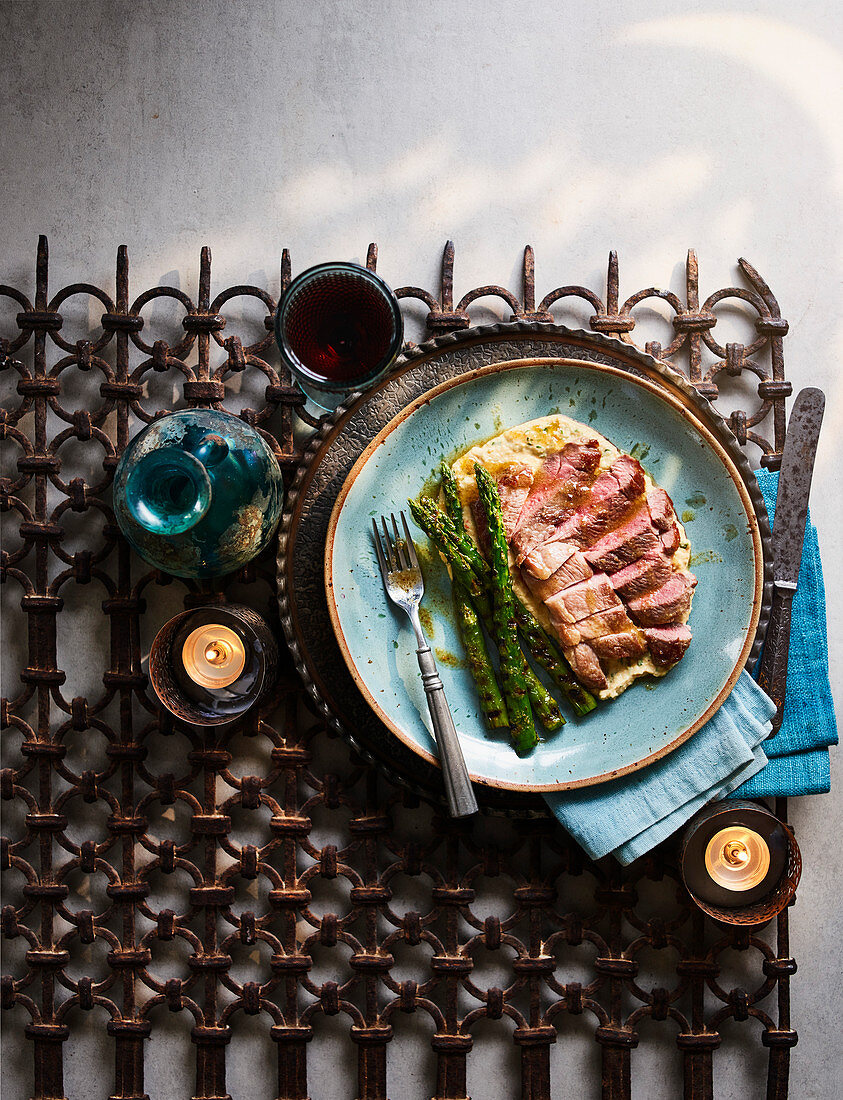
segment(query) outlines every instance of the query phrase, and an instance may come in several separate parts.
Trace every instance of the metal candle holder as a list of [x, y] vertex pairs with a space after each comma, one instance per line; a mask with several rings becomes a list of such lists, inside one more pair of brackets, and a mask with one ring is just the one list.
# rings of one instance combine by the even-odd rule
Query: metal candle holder
[[[277, 645], [268, 624], [257, 612], [243, 604], [211, 604], [176, 615], [159, 630], [152, 644], [149, 660], [150, 681], [162, 705], [176, 717], [189, 724], [203, 726], [221, 725], [235, 720], [266, 696], [275, 682], [278, 659]], [[236, 681], [226, 688], [206, 688], [191, 680], [181, 660], [182, 647], [191, 632], [207, 624], [221, 625], [233, 630], [243, 642], [246, 650], [245, 667]]]
[[[801, 873], [802, 863], [799, 848], [791, 829], [761, 804], [744, 800], [724, 800], [707, 806], [690, 821], [682, 836], [680, 862], [683, 881], [693, 901], [710, 917], [724, 924], [750, 926], [766, 923], [784, 909], [794, 897]], [[764, 890], [750, 889], [743, 900], [737, 892], [730, 895], [730, 905], [722, 902], [730, 893], [708, 881], [704, 863], [704, 853], [711, 838], [722, 829], [734, 824], [760, 833], [772, 848], [773, 861], [771, 867], [775, 867], [776, 843], [784, 847], [779, 853], [780, 874]]]

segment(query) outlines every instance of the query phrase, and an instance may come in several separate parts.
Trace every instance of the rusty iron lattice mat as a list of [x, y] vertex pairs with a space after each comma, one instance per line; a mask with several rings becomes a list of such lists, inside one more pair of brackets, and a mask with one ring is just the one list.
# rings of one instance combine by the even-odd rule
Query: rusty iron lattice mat
[[[65, 1045], [79, 1043], [87, 1013], [113, 1046], [113, 1098], [144, 1098], [144, 1066], [170, 1010], [188, 1023], [195, 1056], [195, 1098], [226, 1098], [226, 1053], [242, 1044], [249, 1015], [262, 1021], [266, 1058], [278, 1063], [272, 1097], [301, 1100], [308, 1096], [308, 1044], [338, 1015], [358, 1066], [356, 1096], [379, 1100], [401, 1088], [388, 1074], [393, 1030], [404, 1014], [416, 1014], [415, 1043], [426, 1045], [435, 1066], [425, 1092], [439, 1100], [464, 1098], [474, 1036], [488, 1020], [498, 1040], [519, 1050], [522, 1096], [533, 1099], [561, 1094], [551, 1075], [551, 1044], [568, 1041], [569, 1017], [584, 1017], [597, 1044], [604, 1098], [629, 1098], [637, 1047], [668, 1031], [682, 1053], [686, 1097], [712, 1098], [714, 1052], [735, 1021], [746, 1050], [768, 1047], [767, 1097], [786, 1098], [790, 1049], [797, 1040], [789, 1019], [788, 911], [766, 932], [721, 928], [693, 908], [677, 877], [675, 851], [668, 843], [624, 872], [610, 859], [593, 865], [552, 820], [453, 822], [361, 759], [332, 732], [285, 659], [278, 689], [266, 706], [225, 733], [179, 727], [157, 707], [142, 666], [143, 644], [170, 613], [225, 593], [272, 613], [275, 564], [270, 553], [218, 585], [182, 582], [150, 569], [128, 551], [110, 511], [110, 483], [118, 457], [135, 431], [174, 404], [228, 406], [266, 434], [291, 482], [302, 454], [295, 422], [310, 421], [288, 376], [274, 364], [271, 294], [254, 286], [235, 286], [211, 298], [211, 251], [202, 249], [197, 301], [178, 289], [157, 287], [131, 297], [126, 248], [119, 249], [115, 293], [81, 282], [49, 295], [47, 242], [38, 245], [34, 301], [17, 289], [0, 285], [0, 301], [17, 309], [17, 334], [0, 340], [4, 449], [2, 578], [21, 602], [10, 632], [29, 631], [24, 667], [4, 666], [2, 795], [5, 958], [2, 994], [8, 1030], [19, 1029], [32, 1044], [35, 1100], [62, 1098]], [[673, 338], [665, 348], [651, 341], [645, 349], [682, 369], [702, 394], [715, 399], [723, 376], [753, 375], [758, 401], [728, 418], [737, 439], [760, 447], [762, 464], [778, 466], [785, 431], [784, 322], [769, 287], [747, 262], [739, 261], [747, 286], [716, 291], [700, 305], [696, 257], [688, 254], [686, 298], [650, 287], [620, 302], [617, 258], [611, 255], [605, 298], [582, 286], [560, 286], [536, 305], [533, 252], [525, 249], [522, 288], [479, 287], [453, 305], [453, 246], [445, 249], [439, 297], [409, 286], [396, 293], [423, 303], [431, 336], [469, 327], [473, 302], [496, 295], [519, 321], [561, 320], [570, 296], [591, 304], [591, 329], [632, 342], [637, 308], [658, 297], [672, 312]], [[97, 629], [110, 638], [98, 689], [74, 697], [59, 659], [79, 631]], [[746, 345], [716, 341], [717, 306], [737, 300], [754, 319], [757, 336]], [[148, 331], [161, 296], [184, 308], [183, 333], [168, 343]], [[73, 341], [62, 333], [77, 295], [101, 317], [87, 338]], [[251, 343], [224, 332], [245, 301], [258, 306], [263, 326]], [[727, 991], [723, 955], [736, 950], [746, 964], [743, 985]], [[654, 954], [669, 976], [652, 986], [645, 973]], [[94, 400], [79, 404], [79, 373], [94, 381]], [[334, 980], [320, 980], [314, 962], [329, 956]], [[177, 976], [172, 976], [172, 946], [182, 947]], [[489, 957], [498, 969], [492, 980], [482, 977]], [[284, 252], [281, 286], [292, 270]], [[417, 978], [402, 977], [409, 956]], [[81, 460], [89, 474], [69, 476]]]

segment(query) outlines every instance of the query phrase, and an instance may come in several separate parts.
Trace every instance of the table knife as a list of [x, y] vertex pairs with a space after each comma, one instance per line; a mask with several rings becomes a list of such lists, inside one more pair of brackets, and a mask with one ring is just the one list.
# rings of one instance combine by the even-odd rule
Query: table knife
[[824, 393], [816, 388], [805, 388], [796, 396], [788, 425], [781, 464], [772, 534], [773, 582], [772, 608], [757, 676], [758, 683], [776, 705], [777, 711], [772, 723], [771, 735], [777, 732], [782, 722], [786, 691], [792, 603], [797, 586], [801, 562], [812, 473], [825, 403]]

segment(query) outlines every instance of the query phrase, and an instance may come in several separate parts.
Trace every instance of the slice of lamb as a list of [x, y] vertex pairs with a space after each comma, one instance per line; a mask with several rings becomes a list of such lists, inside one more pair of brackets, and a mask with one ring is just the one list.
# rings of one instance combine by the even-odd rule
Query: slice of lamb
[[546, 580], [568, 561], [572, 554], [576, 553], [576, 547], [563, 542], [554, 542], [537, 548], [529, 552], [524, 559], [523, 566], [524, 570], [539, 580]]
[[609, 576], [611, 583], [617, 593], [626, 600], [658, 588], [668, 580], [672, 571], [670, 560], [664, 553], [660, 541], [656, 539], [656, 547], [640, 558]]
[[617, 634], [605, 635], [593, 640], [589, 643], [598, 657], [606, 659], [616, 659], [633, 658], [641, 656], [647, 651], [647, 645], [640, 631], [628, 631]]
[[525, 512], [531, 507], [529, 498], [519, 520], [519, 526], [511, 541], [518, 563], [522, 563], [530, 552], [553, 538], [557, 529], [562, 522], [575, 511], [581, 501], [587, 497], [594, 482], [594, 473], [591, 469], [569, 470], [564, 481], [560, 483], [557, 493], [547, 499], [545, 503], [525, 520]]
[[666, 554], [671, 557], [680, 546], [680, 534], [678, 526], [675, 522], [661, 535], [661, 540]]
[[544, 603], [549, 612], [561, 621], [571, 625], [600, 611], [620, 605], [620, 601], [607, 577], [601, 574], [558, 592]]
[[558, 527], [551, 538], [571, 541], [582, 547], [590, 546], [618, 524], [633, 507], [635, 502], [644, 493], [645, 483], [643, 470], [637, 460], [626, 455], [622, 455], [594, 481], [588, 500]]
[[568, 443], [560, 451], [548, 456], [534, 476], [529, 494], [522, 506], [518, 524], [519, 530], [545, 508], [551, 508], [557, 511], [568, 501], [571, 507], [572, 490], [576, 490], [582, 475], [592, 476], [600, 460], [600, 449], [596, 441], [590, 440], [585, 443]]
[[563, 589], [590, 578], [593, 574], [591, 568], [579, 551], [574, 551], [560, 568], [553, 573], [549, 578], [541, 580], [529, 573], [526, 569], [522, 569], [522, 576], [527, 586], [536, 597], [544, 602]]
[[532, 470], [525, 466], [512, 465], [506, 468], [496, 480], [501, 501], [504, 528], [507, 539], [511, 538], [518, 525], [518, 521], [524, 504], [528, 497], [533, 483], [534, 476]]
[[642, 495], [646, 487], [644, 471], [637, 459], [622, 453], [610, 466], [611, 471], [618, 481], [621, 492], [632, 498]]
[[660, 588], [629, 600], [627, 606], [631, 618], [640, 626], [648, 626], [668, 624], [674, 622], [686, 612], [690, 606], [692, 589], [696, 583], [696, 576], [685, 571], [673, 572], [671, 576]]
[[643, 631], [651, 654], [655, 663], [661, 667], [669, 667], [675, 665], [684, 655], [692, 639], [692, 633], [686, 624], [675, 623], [670, 625], [649, 627]]
[[608, 683], [595, 652], [586, 644], [582, 643], [565, 651], [565, 655], [577, 679], [585, 686], [593, 690], [598, 691], [605, 689]]
[[656, 488], [647, 494], [646, 502], [654, 527], [661, 532], [669, 530], [670, 526], [674, 521], [675, 515], [672, 503], [666, 491], [660, 488]]
[[585, 557], [596, 571], [611, 573], [634, 561], [658, 544], [659, 537], [652, 525], [648, 510], [644, 507], [639, 509], [617, 527], [606, 534], [584, 551]]
[[591, 642], [603, 636], [635, 630], [623, 606], [619, 604], [615, 607], [606, 609], [572, 624], [566, 623], [551, 614], [551, 621], [557, 635], [564, 646], [571, 647], [582, 641]]

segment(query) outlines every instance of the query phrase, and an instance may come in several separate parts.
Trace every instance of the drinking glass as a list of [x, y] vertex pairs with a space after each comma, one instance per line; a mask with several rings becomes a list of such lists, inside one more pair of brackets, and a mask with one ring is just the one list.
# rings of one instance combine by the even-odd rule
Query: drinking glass
[[320, 409], [334, 410], [350, 393], [370, 388], [391, 368], [401, 350], [403, 339], [403, 321], [396, 297], [381, 277], [364, 267], [353, 263], [334, 262], [317, 265], [305, 271], [294, 279], [280, 301], [275, 316], [275, 335], [283, 359], [302, 391]]

